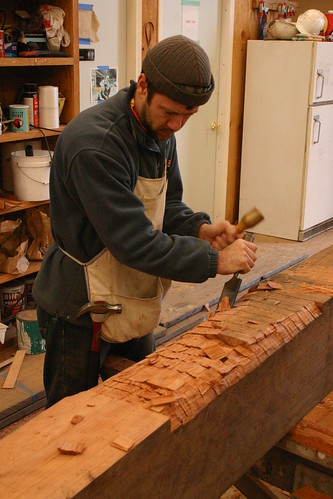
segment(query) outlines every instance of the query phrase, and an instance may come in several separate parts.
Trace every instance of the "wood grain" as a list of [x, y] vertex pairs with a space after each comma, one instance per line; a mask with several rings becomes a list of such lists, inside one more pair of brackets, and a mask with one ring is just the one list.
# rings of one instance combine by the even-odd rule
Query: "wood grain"
[[[11, 497], [127, 497], [189, 498], [198, 497], [216, 498], [233, 484], [333, 389], [333, 303], [332, 294], [309, 291], [315, 286], [323, 286], [321, 272], [326, 267], [325, 285], [329, 291], [333, 285], [333, 247], [278, 275], [274, 280], [282, 285], [280, 289], [249, 292], [236, 308], [218, 313], [176, 340], [164, 346], [141, 362], [132, 366], [93, 389], [63, 400], [0, 441], [0, 476], [2, 485]], [[75, 444], [85, 448], [80, 455], [62, 455], [58, 449], [63, 442], [75, 449]], [[269, 317], [264, 313], [258, 319], [256, 310], [267, 311], [267, 294], [274, 313]], [[243, 322], [238, 332], [236, 319], [239, 313], [250, 325], [248, 334]], [[70, 422], [76, 414], [84, 418], [75, 426]], [[310, 287], [307, 293], [298, 293], [304, 284]], [[293, 302], [295, 296], [297, 301], [290, 309], [286, 307], [286, 301]], [[295, 290], [284, 301], [288, 289]]]

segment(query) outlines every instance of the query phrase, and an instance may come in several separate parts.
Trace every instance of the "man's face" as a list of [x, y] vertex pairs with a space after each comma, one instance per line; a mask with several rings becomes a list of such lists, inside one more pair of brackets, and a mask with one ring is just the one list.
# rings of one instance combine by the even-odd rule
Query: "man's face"
[[189, 109], [184, 105], [176, 102], [170, 99], [164, 95], [156, 92], [152, 97], [150, 104], [149, 105], [146, 98], [141, 110], [141, 120], [146, 129], [153, 135], [156, 140], [163, 141], [167, 140], [170, 136], [182, 128], [189, 118], [198, 111], [198, 107], [194, 107]]

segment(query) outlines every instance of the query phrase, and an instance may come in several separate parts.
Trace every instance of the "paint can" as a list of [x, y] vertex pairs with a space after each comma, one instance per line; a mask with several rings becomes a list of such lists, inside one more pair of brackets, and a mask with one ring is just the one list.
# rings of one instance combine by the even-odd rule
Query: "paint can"
[[36, 308], [31, 310], [25, 310], [18, 313], [16, 317], [17, 338], [18, 344], [18, 349], [23, 350], [28, 354], [37, 354], [45, 352], [45, 340], [41, 337], [40, 332], [38, 327], [37, 312]]
[[1, 288], [1, 314], [2, 318], [8, 318], [16, 316], [17, 313], [24, 309], [25, 305], [25, 284], [17, 281], [13, 281], [11, 286], [6, 286]]
[[5, 43], [4, 34], [4, 30], [0, 30], [0, 58], [4, 58], [5, 56]]
[[25, 132], [29, 131], [29, 106], [21, 104], [10, 104], [9, 107], [9, 119], [12, 120], [10, 124], [10, 128], [12, 132]]

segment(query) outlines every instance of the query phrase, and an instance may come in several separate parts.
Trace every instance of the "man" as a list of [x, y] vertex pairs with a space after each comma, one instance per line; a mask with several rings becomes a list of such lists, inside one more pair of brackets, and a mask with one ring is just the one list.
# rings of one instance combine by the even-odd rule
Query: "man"
[[[56, 145], [50, 179], [51, 221], [55, 243], [49, 248], [35, 282], [33, 294], [38, 306], [39, 331], [46, 340], [44, 379], [48, 406], [67, 396], [97, 385], [101, 358], [111, 351], [138, 361], [154, 350], [153, 330], [158, 324], [162, 299], [172, 280], [187, 282], [202, 282], [218, 274], [246, 273], [254, 266], [256, 245], [243, 240], [230, 223], [225, 221], [213, 225], [206, 213], [195, 213], [182, 202], [182, 185], [177, 159], [175, 134], [199, 108], [208, 101], [215, 87], [207, 55], [199, 45], [180, 35], [165, 39], [147, 52], [138, 81], [103, 103], [80, 113], [63, 131]], [[100, 350], [98, 338], [101, 332], [102, 346]], [[121, 314], [117, 309], [116, 304], [122, 305]]]

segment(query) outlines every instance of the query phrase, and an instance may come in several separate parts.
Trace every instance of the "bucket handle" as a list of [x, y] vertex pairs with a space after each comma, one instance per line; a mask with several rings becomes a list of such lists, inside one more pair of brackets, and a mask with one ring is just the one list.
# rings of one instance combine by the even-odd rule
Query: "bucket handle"
[[30, 180], [31, 180], [37, 183], [44, 185], [48, 185], [50, 183], [48, 182], [42, 182], [32, 178], [25, 173], [24, 172], [18, 165], [15, 165], [21, 172], [24, 176]]

